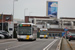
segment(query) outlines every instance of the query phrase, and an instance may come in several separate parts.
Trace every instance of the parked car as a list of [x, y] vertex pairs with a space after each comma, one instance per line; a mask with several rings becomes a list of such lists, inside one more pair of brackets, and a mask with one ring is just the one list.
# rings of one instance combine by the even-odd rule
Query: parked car
[[5, 38], [4, 35], [0, 34], [0, 39], [4, 39]]
[[68, 38], [69, 38], [69, 41], [74, 40], [75, 40], [75, 33], [71, 33], [73, 34], [70, 34]]
[[9, 38], [10, 37], [8, 32], [3, 30], [3, 32], [1, 29], [0, 33], [2, 37], [3, 34], [4, 38]]

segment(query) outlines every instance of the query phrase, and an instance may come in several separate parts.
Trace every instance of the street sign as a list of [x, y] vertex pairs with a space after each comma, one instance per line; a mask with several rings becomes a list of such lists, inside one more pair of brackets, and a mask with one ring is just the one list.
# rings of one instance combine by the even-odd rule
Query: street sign
[[62, 36], [66, 35], [65, 34], [65, 32], [62, 32]]
[[64, 31], [68, 31], [68, 29], [64, 29]]
[[67, 26], [65, 29], [64, 27], [64, 31], [68, 31], [68, 30]]

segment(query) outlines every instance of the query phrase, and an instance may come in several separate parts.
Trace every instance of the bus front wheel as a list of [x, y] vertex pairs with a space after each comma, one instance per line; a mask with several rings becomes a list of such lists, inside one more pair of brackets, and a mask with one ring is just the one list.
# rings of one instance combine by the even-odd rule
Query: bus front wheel
[[20, 41], [22, 40], [18, 39], [16, 40]]
[[45, 38], [48, 39], [48, 37]]

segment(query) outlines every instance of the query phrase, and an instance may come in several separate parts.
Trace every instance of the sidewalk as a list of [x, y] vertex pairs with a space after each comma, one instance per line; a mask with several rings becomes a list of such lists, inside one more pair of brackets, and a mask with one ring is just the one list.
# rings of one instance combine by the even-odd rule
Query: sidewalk
[[75, 40], [68, 41], [69, 40], [67, 40], [71, 47], [73, 49], [71, 50], [75, 50]]
[[12, 41], [16, 41], [18, 39], [0, 39], [0, 43]]
[[69, 45], [66, 40], [66, 39], [63, 38], [62, 43], [61, 50], [71, 50], [71, 49]]

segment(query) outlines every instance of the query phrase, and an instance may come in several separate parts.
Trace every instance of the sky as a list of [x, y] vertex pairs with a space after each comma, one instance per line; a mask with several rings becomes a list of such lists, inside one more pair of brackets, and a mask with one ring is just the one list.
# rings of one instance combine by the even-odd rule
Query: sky
[[[24, 15], [26, 16], [29, 16], [29, 14], [30, 14], [30, 16], [46, 16], [46, 2], [47, 0], [19, 0], [14, 2], [14, 19], [24, 19]], [[72, 0], [72, 1], [71, 0], [59, 0], [59, 1], [58, 0], [55, 0], [55, 1], [58, 1], [58, 19], [59, 17], [65, 17], [66, 16], [66, 17], [75, 17], [75, 3], [74, 4], [75, 0]], [[0, 14], [4, 13], [3, 14], [13, 14], [13, 0], [0, 0]], [[26, 9], [25, 11], [23, 10]], [[26, 13], [24, 14], [24, 12]], [[31, 11], [32, 13], [30, 13]], [[51, 0], [50, 0], [51, 1]], [[52, 0], [53, 1], [53, 0]], [[64, 4], [63, 4], [64, 3]], [[27, 8], [27, 9], [26, 8]]]
[[59, 0], [58, 5], [58, 17], [70, 17], [75, 18], [75, 0]]
[[[46, 16], [46, 1], [48, 0], [17, 0], [19, 1], [15, 1], [14, 4], [14, 19], [24, 19], [24, 16], [30, 16], [28, 15], [33, 16]], [[0, 0], [0, 14], [3, 14], [1, 13], [6, 14], [13, 14], [13, 0]], [[26, 9], [26, 10], [25, 11], [25, 9]]]
[[[29, 16], [29, 14], [30, 14], [30, 16], [46, 16], [46, 0], [19, 0], [14, 2], [14, 17], [15, 19], [24, 19], [24, 15], [26, 16]], [[13, 14], [13, 0], [0, 0], [0, 15], [2, 12], [3, 14]], [[25, 8], [26, 10], [24, 11]], [[24, 14], [24, 12], [26, 13]], [[31, 11], [32, 13], [30, 13]], [[27, 9], [26, 8], [27, 8]]]

